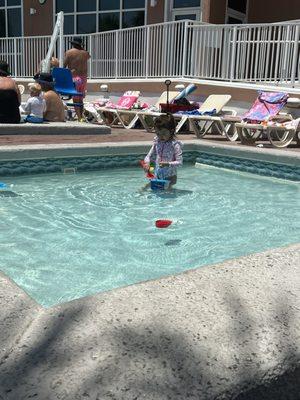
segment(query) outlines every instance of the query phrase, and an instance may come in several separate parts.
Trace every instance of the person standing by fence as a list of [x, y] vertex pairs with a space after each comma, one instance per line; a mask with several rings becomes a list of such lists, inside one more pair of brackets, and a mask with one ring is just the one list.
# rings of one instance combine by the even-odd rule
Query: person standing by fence
[[[65, 52], [64, 67], [70, 69], [72, 73], [74, 83], [77, 91], [84, 95], [81, 97], [73, 97], [73, 103], [83, 103], [83, 99], [85, 95], [87, 84], [87, 70], [88, 66], [87, 64], [90, 57], [90, 54], [85, 50], [83, 48], [82, 38], [76, 36], [71, 42], [73, 48]], [[75, 107], [75, 111], [79, 121], [82, 119], [82, 115], [83, 107]]]

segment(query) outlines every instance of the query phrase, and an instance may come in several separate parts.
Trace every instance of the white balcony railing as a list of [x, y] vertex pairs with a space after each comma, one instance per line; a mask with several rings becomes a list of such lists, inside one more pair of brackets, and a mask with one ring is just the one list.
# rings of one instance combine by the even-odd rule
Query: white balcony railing
[[[179, 21], [113, 31], [84, 35], [85, 44], [91, 55], [89, 70], [89, 78], [113, 79], [183, 77], [199, 79], [246, 82], [272, 82], [294, 86], [299, 81], [299, 54], [300, 22], [253, 25], [217, 25], [203, 24], [192, 21]], [[9, 61], [14, 77], [31, 77], [38, 71], [40, 61], [45, 57], [50, 41], [50, 37], [0, 38], [0, 58]], [[71, 36], [64, 35], [65, 49], [69, 48]], [[57, 55], [57, 48], [53, 51]]]

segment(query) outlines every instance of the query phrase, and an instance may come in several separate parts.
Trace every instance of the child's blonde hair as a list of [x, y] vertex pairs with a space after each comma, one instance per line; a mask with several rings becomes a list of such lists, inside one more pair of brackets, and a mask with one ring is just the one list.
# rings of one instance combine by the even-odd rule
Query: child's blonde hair
[[156, 118], [154, 122], [154, 126], [156, 130], [165, 129], [169, 130], [172, 137], [175, 135], [176, 123], [174, 118], [172, 114], [170, 113], [165, 113], [167, 114], [163, 114]]
[[42, 90], [40, 84], [36, 83], [32, 84], [30, 84], [29, 89], [30, 94], [36, 95], [38, 96], [40, 94]]

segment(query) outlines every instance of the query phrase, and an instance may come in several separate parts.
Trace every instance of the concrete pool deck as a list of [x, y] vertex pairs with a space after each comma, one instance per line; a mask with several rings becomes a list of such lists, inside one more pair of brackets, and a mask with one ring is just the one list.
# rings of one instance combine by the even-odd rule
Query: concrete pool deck
[[[154, 134], [142, 131], [132, 132], [125, 130], [118, 130], [114, 133], [114, 129], [111, 135], [100, 135], [95, 137], [94, 135], [71, 137], [56, 135], [52, 137], [47, 135], [35, 136], [8, 136], [0, 137], [0, 160], [26, 157], [38, 157], [39, 154], [43, 154], [43, 157], [50, 157], [56, 154], [61, 157], [66, 155], [79, 156], [94, 154], [100, 156], [106, 154], [115, 154], [119, 151], [123, 154], [130, 154], [130, 152], [138, 152], [142, 151], [147, 152], [152, 144]], [[194, 135], [177, 135], [178, 139], [182, 141], [184, 145], [183, 149], [194, 150], [203, 149], [207, 152], [219, 154], [230, 154], [239, 157], [253, 157], [259, 159], [263, 159], [267, 161], [280, 162], [280, 160], [292, 160], [293, 164], [300, 164], [300, 147], [296, 146], [285, 148], [276, 148], [264, 144], [263, 147], [241, 145], [240, 143], [225, 141], [222, 137], [210, 134], [209, 139], [196, 139]]]
[[[118, 128], [112, 127], [110, 134], [94, 134], [92, 130], [87, 129], [84, 135], [76, 134], [72, 135], [70, 130], [66, 135], [62, 133], [58, 134], [48, 134], [42, 133], [32, 135], [18, 132], [18, 135], [10, 135], [4, 131], [0, 135], [0, 147], [10, 145], [14, 146], [23, 145], [28, 145], [41, 144], [45, 145], [54, 144], [63, 144], [67, 145], [71, 144], [118, 143], [122, 143], [138, 141], [140, 142], [147, 141], [151, 141], [155, 135], [154, 134], [141, 129], [133, 129], [129, 130], [122, 128]], [[195, 134], [191, 133], [181, 133], [176, 135], [178, 139], [187, 142], [191, 140], [195, 140], [199, 143], [214, 143], [239, 148], [253, 148], [256, 146], [250, 146], [242, 145], [238, 142], [230, 142], [224, 137], [218, 134], [207, 134], [204, 139], [197, 139]], [[300, 154], [300, 147], [296, 145], [296, 140], [287, 148], [275, 149], [283, 152], [290, 151], [295, 152]], [[256, 142], [264, 147], [260, 150], [267, 152], [270, 150], [274, 150], [274, 147], [266, 140], [261, 140]], [[73, 122], [70, 124], [80, 127], [87, 124], [80, 124], [77, 122]], [[61, 123], [66, 126], [70, 123]], [[94, 125], [97, 129], [100, 125]]]
[[0, 136], [21, 135], [48, 135], [52, 136], [58, 135], [62, 135], [66, 136], [71, 135], [82, 135], [80, 136], [89, 135], [96, 135], [111, 134], [111, 128], [107, 126], [103, 125], [99, 125], [83, 123], [69, 121], [67, 122], [50, 122], [52, 123], [45, 122], [42, 124], [27, 123], [17, 124], [0, 124]]
[[157, 280], [145, 282], [84, 298], [47, 309], [40, 307], [4, 275], [0, 275], [1, 297], [1, 323], [0, 400], [17, 400], [34, 398], [41, 400], [63, 399], [68, 400], [90, 399], [95, 400], [116, 399], [120, 400], [145, 399], [151, 400], [174, 399], [239, 399], [275, 400], [300, 399], [300, 244], [235, 259]]

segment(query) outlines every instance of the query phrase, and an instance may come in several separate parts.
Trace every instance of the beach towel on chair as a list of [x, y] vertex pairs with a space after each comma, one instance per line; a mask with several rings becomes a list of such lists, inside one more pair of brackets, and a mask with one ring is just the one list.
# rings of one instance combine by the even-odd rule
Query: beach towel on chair
[[253, 123], [259, 123], [263, 121], [267, 121], [271, 117], [277, 115], [281, 109], [285, 106], [289, 96], [287, 93], [281, 92], [260, 92], [258, 97], [251, 108], [243, 117], [243, 121]]
[[209, 110], [205, 111], [201, 111], [198, 109], [194, 109], [196, 110], [186, 111], [179, 111], [178, 114], [191, 115], [203, 115], [212, 116], [217, 114], [216, 109]]
[[123, 96], [120, 97], [117, 103], [118, 104], [115, 104], [111, 102], [110, 101], [106, 103], [106, 107], [108, 108], [117, 109], [123, 109], [128, 110], [132, 108], [134, 104], [138, 100], [140, 92], [134, 91], [126, 91]]

